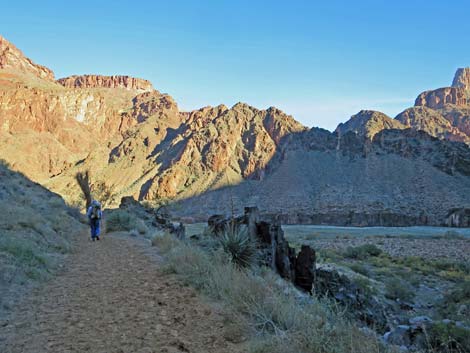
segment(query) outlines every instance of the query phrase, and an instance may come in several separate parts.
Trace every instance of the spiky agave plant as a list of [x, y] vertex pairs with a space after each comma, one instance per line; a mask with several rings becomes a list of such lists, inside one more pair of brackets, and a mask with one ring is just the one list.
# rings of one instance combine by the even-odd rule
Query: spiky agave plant
[[223, 250], [229, 257], [231, 262], [232, 262], [237, 266], [241, 268], [249, 267], [256, 264], [257, 258], [257, 249], [256, 242], [249, 237], [246, 227], [242, 227], [228, 226], [220, 237], [220, 242]]

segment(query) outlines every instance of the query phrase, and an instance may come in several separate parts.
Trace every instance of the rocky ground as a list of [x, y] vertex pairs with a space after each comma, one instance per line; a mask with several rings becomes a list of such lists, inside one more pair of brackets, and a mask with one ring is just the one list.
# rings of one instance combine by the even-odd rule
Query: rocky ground
[[453, 260], [470, 262], [470, 239], [445, 239], [411, 238], [374, 236], [372, 237], [363, 237], [349, 238], [341, 237], [329, 239], [310, 239], [306, 241], [316, 249], [327, 249], [344, 251], [349, 247], [355, 247], [367, 244], [373, 244], [385, 252], [394, 257], [402, 257], [417, 256], [432, 259], [436, 259], [441, 258]]
[[78, 248], [69, 258], [62, 273], [32, 293], [18, 305], [7, 319], [0, 320], [0, 351], [5, 353], [26, 352], [174, 352], [242, 352], [241, 348], [225, 339], [223, 314], [202, 302], [192, 289], [184, 286], [172, 276], [163, 272], [151, 247], [130, 237], [112, 234], [97, 242], [91, 242], [84, 236], [79, 242]]

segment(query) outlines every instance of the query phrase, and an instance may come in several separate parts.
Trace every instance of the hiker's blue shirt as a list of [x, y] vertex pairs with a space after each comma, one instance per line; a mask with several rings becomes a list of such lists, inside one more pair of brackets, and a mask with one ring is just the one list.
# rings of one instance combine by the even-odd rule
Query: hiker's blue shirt
[[87, 211], [87, 216], [89, 220], [90, 224], [91, 232], [91, 236], [92, 238], [97, 237], [100, 235], [100, 223], [102, 215], [102, 211], [98, 208], [98, 218], [92, 218], [93, 208], [93, 206], [90, 206]]

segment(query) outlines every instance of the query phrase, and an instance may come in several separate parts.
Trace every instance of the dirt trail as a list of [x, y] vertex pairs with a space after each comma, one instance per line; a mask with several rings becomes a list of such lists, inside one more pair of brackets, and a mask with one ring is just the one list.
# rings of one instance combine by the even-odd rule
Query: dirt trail
[[243, 352], [241, 348], [224, 339], [224, 319], [221, 313], [201, 302], [193, 290], [180, 284], [173, 276], [165, 274], [159, 269], [158, 261], [149, 256], [150, 249], [134, 239], [111, 235], [99, 242], [80, 240], [78, 251], [71, 255], [67, 262], [65, 270], [55, 278], [33, 292], [18, 305], [9, 321], [0, 327], [0, 352], [62, 352], [106, 352], [141, 353], [160, 352], [224, 352], [228, 353]]

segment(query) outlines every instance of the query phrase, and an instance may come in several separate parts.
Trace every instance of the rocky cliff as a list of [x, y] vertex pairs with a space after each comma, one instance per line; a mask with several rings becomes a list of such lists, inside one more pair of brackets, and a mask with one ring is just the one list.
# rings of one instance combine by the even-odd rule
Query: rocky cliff
[[395, 119], [401, 122], [404, 126], [411, 127], [416, 130], [424, 131], [430, 135], [436, 137], [449, 140], [470, 143], [470, 139], [468, 134], [460, 130], [452, 124], [452, 122], [445, 118], [443, 114], [433, 109], [423, 106], [418, 106], [409, 108], [396, 116]]
[[426, 91], [420, 94], [417, 98], [415, 102], [415, 106], [426, 106], [433, 109], [441, 109], [450, 104], [458, 106], [464, 106], [468, 105], [467, 98], [466, 90], [464, 88], [454, 87], [445, 87], [430, 91]]
[[466, 68], [461, 68], [457, 69], [457, 70], [452, 83], [452, 87], [463, 88], [467, 90], [470, 90], [470, 68], [468, 67]]
[[57, 82], [67, 88], [120, 88], [129, 90], [146, 91], [152, 91], [154, 89], [150, 81], [138, 78], [128, 76], [112, 75], [114, 76], [91, 75], [83, 75], [79, 76], [72, 76], [58, 79]]
[[43, 66], [36, 64], [30, 59], [24, 56], [24, 54], [15, 46], [0, 35], [0, 69], [13, 69], [23, 73], [31, 74], [46, 80], [54, 80], [54, 76], [53, 71]]
[[[262, 212], [281, 214], [285, 222], [309, 222], [335, 224], [372, 225], [442, 224], [450, 209], [470, 209], [470, 161], [468, 145], [454, 141], [470, 142], [470, 107], [443, 102], [438, 110], [425, 105], [408, 109], [394, 119], [376, 111], [361, 111], [332, 133], [318, 128], [308, 129], [277, 108], [259, 109], [244, 103], [227, 106], [206, 107], [190, 112], [181, 112], [172, 97], [153, 89], [148, 81], [121, 76], [73, 76], [56, 82], [25, 66], [29, 59], [10, 60], [8, 69], [0, 69], [0, 159], [6, 159], [14, 169], [21, 171], [72, 201], [79, 201], [80, 192], [74, 179], [76, 172], [90, 170], [92, 186], [98, 185], [110, 193], [116, 204], [125, 195], [152, 202], [170, 202], [178, 214], [203, 218], [213, 213], [230, 212], [231, 205], [242, 210], [246, 205], [259, 206]], [[451, 90], [465, 90], [451, 86]]]

